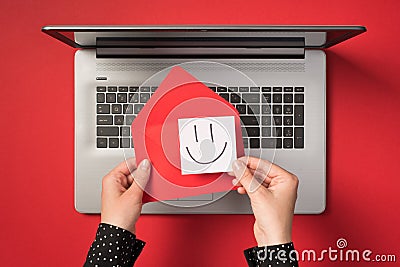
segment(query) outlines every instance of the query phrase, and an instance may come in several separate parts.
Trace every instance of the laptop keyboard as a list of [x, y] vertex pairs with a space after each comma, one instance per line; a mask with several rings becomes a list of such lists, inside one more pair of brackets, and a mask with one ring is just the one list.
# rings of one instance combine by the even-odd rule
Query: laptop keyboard
[[[294, 149], [304, 149], [304, 106], [305, 98], [304, 93], [305, 87], [296, 86], [234, 87], [209, 87], [212, 90], [228, 101], [238, 110], [242, 123], [243, 142], [245, 148]], [[158, 87], [120, 86], [98, 86], [96, 90], [97, 112], [96, 118], [97, 148], [133, 148], [130, 126], [137, 115]]]

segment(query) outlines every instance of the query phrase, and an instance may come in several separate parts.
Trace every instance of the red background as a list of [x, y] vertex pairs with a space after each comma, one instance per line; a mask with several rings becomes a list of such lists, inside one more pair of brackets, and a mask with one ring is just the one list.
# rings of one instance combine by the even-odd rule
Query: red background
[[[1, 84], [0, 109], [1, 115], [0, 152], [0, 262], [2, 266], [81, 266], [96, 230], [99, 216], [78, 214], [73, 207], [73, 50], [41, 33], [41, 26], [48, 24], [360, 24], [368, 26], [367, 33], [331, 49], [327, 54], [328, 65], [327, 86], [327, 156], [328, 176], [326, 213], [317, 216], [305, 215], [294, 216], [293, 239], [298, 249], [326, 249], [330, 246], [336, 249], [336, 240], [342, 237], [347, 239], [349, 248], [362, 250], [368, 248], [377, 253], [395, 254], [400, 262], [400, 231], [398, 158], [400, 122], [399, 118], [400, 83], [398, 75], [400, 56], [398, 52], [400, 18], [398, 13], [400, 6], [399, 1], [341, 1], [238, 1], [234, 0], [170, 1], [16, 1], [2, 0], [0, 6]], [[144, 216], [139, 220], [137, 233], [147, 244], [137, 263], [138, 266], [245, 266], [242, 250], [255, 244], [252, 234], [253, 216], [201, 215], [185, 215], [169, 216]], [[300, 266], [392, 266], [396, 264], [325, 262], [323, 263], [304, 263]]]

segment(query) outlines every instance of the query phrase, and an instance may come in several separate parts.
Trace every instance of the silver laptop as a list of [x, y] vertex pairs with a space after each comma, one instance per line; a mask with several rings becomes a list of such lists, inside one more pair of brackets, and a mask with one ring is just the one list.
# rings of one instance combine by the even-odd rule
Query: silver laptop
[[[82, 213], [100, 213], [101, 183], [102, 177], [128, 156], [134, 156], [134, 146], [131, 140], [130, 126], [136, 115], [155, 91], [167, 70], [173, 66], [197, 63], [190, 70], [195, 77], [201, 77], [212, 90], [232, 103], [237, 109], [241, 116], [245, 153], [270, 160], [297, 175], [300, 181], [295, 214], [318, 214], [324, 211], [326, 204], [326, 58], [323, 50], [366, 31], [363, 26], [44, 26], [42, 31], [72, 47], [77, 48], [74, 61], [75, 69], [75, 209]], [[142, 213], [169, 214], [248, 214], [252, 212], [247, 196], [232, 191], [144, 204]], [[203, 66], [201, 62], [218, 64], [226, 67], [215, 69]], [[251, 82], [247, 83], [239, 80], [232, 70], [239, 72]]]

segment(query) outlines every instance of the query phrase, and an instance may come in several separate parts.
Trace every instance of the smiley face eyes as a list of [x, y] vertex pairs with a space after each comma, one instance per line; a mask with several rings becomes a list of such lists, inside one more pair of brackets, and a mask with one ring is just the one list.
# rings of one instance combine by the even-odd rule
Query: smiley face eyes
[[[213, 131], [212, 124], [209, 124], [210, 130], [210, 134], [212, 143], [214, 143]], [[195, 139], [197, 143], [199, 142], [198, 139], [197, 131], [197, 127], [198, 126], [194, 125], [194, 129]]]

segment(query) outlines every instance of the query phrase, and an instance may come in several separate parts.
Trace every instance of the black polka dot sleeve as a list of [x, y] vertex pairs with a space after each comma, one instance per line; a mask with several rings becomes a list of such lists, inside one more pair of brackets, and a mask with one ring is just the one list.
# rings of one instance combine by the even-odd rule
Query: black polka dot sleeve
[[245, 250], [244, 253], [246, 259], [249, 267], [298, 267], [297, 255], [292, 242], [284, 244], [263, 247], [255, 247]]
[[104, 223], [100, 223], [96, 235], [96, 237], [89, 250], [84, 267], [132, 267], [142, 250], [145, 244], [143, 241], [136, 239], [135, 235], [128, 231], [119, 227]]

